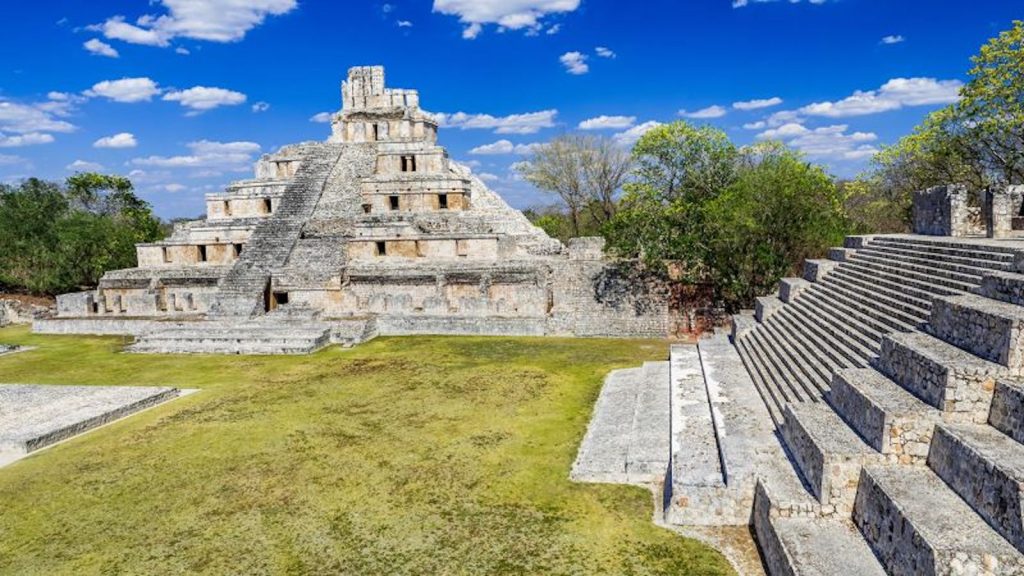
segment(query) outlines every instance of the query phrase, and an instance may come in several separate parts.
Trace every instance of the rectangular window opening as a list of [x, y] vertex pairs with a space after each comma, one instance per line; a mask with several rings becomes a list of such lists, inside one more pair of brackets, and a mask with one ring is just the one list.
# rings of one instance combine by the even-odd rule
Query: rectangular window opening
[[401, 156], [401, 168], [402, 172], [416, 172], [416, 160], [415, 156]]
[[439, 209], [444, 210], [448, 209], [448, 194], [438, 194], [438, 205]]
[[399, 209], [400, 205], [399, 200], [399, 195], [390, 195], [389, 198], [389, 202], [390, 210], [394, 211]]
[[272, 295], [273, 299], [274, 307], [280, 306], [288, 304], [289, 300], [289, 292], [278, 292], [274, 291]]
[[378, 241], [374, 244], [376, 244], [376, 256], [386, 256], [387, 254], [386, 242], [382, 241]]
[[231, 208], [230, 201], [225, 200], [224, 202], [223, 200], [223, 212], [225, 216], [231, 216]]
[[170, 253], [168, 247], [163, 247], [162, 250], [163, 262], [166, 263], [170, 263], [172, 262]]
[[372, 133], [373, 141], [377, 141], [380, 139], [379, 136], [379, 125], [375, 123], [373, 124], [372, 125]]
[[269, 197], [262, 200], [262, 210], [264, 214], [271, 214], [273, 210], [272, 201]]
[[362, 203], [362, 208], [365, 214], [370, 214], [372, 210], [372, 204], [368, 203], [364, 203], [363, 205]]
[[243, 244], [237, 243], [233, 245], [234, 253], [234, 254], [236, 258], [240, 257], [241, 254], [243, 250]]
[[198, 250], [198, 262], [207, 262], [207, 247], [204, 245], [197, 246]]

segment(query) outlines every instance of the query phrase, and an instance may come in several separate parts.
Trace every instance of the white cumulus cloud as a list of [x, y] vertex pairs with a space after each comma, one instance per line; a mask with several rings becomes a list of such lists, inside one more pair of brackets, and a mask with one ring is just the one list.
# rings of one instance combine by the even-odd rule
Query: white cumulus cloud
[[860, 160], [871, 157], [879, 151], [876, 147], [868, 143], [877, 141], [877, 135], [870, 132], [848, 132], [849, 125], [834, 125], [811, 129], [797, 123], [788, 123], [756, 135], [758, 139], [771, 139], [780, 140], [810, 157], [837, 160]]
[[119, 58], [119, 53], [113, 47], [107, 44], [98, 39], [94, 38], [83, 43], [83, 47], [89, 52], [96, 55], [114, 58]]
[[171, 169], [192, 169], [201, 170], [197, 175], [212, 175], [221, 171], [232, 172], [244, 172], [249, 170], [261, 148], [259, 144], [245, 141], [231, 142], [222, 142], [202, 140], [187, 144], [189, 154], [174, 156], [151, 156], [133, 159], [129, 162], [135, 166]]
[[900, 35], [889, 35], [882, 38], [881, 41], [882, 44], [889, 45], [897, 44], [905, 42], [904, 36]]
[[310, 122], [321, 123], [330, 123], [333, 117], [333, 113], [329, 112], [321, 112], [316, 114], [310, 118]]
[[244, 103], [247, 98], [245, 94], [238, 92], [221, 88], [213, 87], [196, 86], [185, 90], [169, 92], [163, 96], [163, 100], [179, 102], [183, 106], [190, 109], [192, 114], [199, 113], [223, 106], [232, 106]]
[[137, 147], [137, 142], [135, 136], [131, 133], [123, 132], [110, 136], [101, 138], [95, 141], [93, 145], [96, 148], [109, 148], [113, 149], [132, 148]]
[[234, 42], [242, 40], [249, 31], [262, 24], [268, 16], [280, 16], [297, 8], [297, 0], [160, 0], [165, 12], [140, 16], [132, 24], [122, 15], [113, 16], [101, 24], [89, 28], [103, 32], [105, 37], [130, 43], [164, 47], [168, 46], [173, 38], [185, 38], [215, 42]]
[[592, 118], [583, 121], [578, 124], [578, 128], [582, 130], [621, 129], [629, 128], [635, 125], [636, 120], [636, 116], [614, 116], [603, 115]]
[[523, 155], [530, 154], [538, 144], [534, 143], [530, 144], [513, 144], [510, 140], [503, 139], [492, 143], [476, 147], [470, 150], [468, 154], [477, 155], [497, 155], [518, 154]]
[[642, 136], [652, 129], [662, 125], [662, 123], [657, 121], [648, 121], [633, 127], [628, 130], [618, 133], [613, 136], [613, 141], [617, 144], [623, 147], [630, 147], [636, 143]]
[[610, 49], [602, 46], [595, 47], [596, 54], [601, 57], [606, 58], [616, 58], [616, 53]]
[[685, 110], [680, 110], [678, 114], [683, 117], [693, 119], [711, 119], [723, 117], [727, 114], [727, 110], [722, 106], [714, 105], [692, 112]]
[[778, 97], [770, 97], [772, 98], [760, 99], [756, 99], [745, 101], [739, 101], [732, 104], [733, 108], [738, 110], [747, 111], [755, 110], [777, 106], [783, 103], [782, 99]]
[[467, 39], [476, 38], [483, 30], [483, 25], [494, 24], [501, 29], [518, 30], [523, 29], [537, 33], [543, 26], [543, 20], [546, 15], [573, 12], [580, 6], [580, 0], [434, 0], [433, 11], [443, 14], [457, 17], [464, 26], [463, 37]]
[[915, 106], [950, 104], [959, 101], [959, 92], [963, 84], [958, 80], [938, 80], [934, 78], [896, 78], [888, 81], [876, 90], [855, 92], [850, 96], [838, 101], [817, 102], [799, 109], [799, 113], [810, 116], [818, 116], [838, 118], [868, 115]]
[[496, 134], [533, 134], [538, 132], [542, 129], [554, 127], [558, 110], [551, 109], [543, 111], [509, 115], [497, 117], [489, 114], [469, 114], [462, 112], [452, 114], [440, 113], [432, 115], [441, 127], [459, 128], [463, 130], [472, 129], [493, 129]]
[[566, 69], [569, 74], [578, 75], [582, 75], [589, 72], [589, 66], [586, 62], [589, 57], [577, 51], [572, 51], [562, 55], [559, 59], [562, 64]]
[[104, 170], [104, 167], [99, 163], [88, 161], [78, 159], [66, 166], [65, 169], [71, 172], [100, 172]]
[[270, 109], [270, 104], [266, 102], [261, 101], [253, 104], [251, 108], [254, 113], [259, 113], [264, 112]]
[[103, 81], [96, 84], [90, 89], [83, 93], [88, 97], [102, 97], [116, 102], [127, 103], [133, 103], [151, 100], [153, 96], [158, 95], [161, 91], [156, 82], [147, 77], [137, 77]]

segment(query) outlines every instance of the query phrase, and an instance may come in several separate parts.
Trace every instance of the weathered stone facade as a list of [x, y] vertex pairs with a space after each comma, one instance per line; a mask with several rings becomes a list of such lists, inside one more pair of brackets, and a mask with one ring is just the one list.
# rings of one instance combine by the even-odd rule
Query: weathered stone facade
[[629, 268], [603, 260], [600, 240], [579, 240], [566, 247], [531, 224], [463, 166], [451, 161], [437, 141], [438, 125], [420, 106], [417, 91], [386, 88], [381, 67], [353, 67], [342, 87], [343, 109], [333, 117], [331, 137], [324, 143], [304, 143], [286, 147], [259, 160], [254, 179], [233, 183], [225, 193], [207, 195], [207, 219], [179, 224], [168, 240], [137, 246], [139, 268], [107, 273], [95, 291], [59, 297], [59, 319], [37, 326], [42, 331], [61, 331], [55, 324], [79, 323], [83, 319], [120, 319], [234, 322], [268, 315], [298, 327], [303, 318], [331, 323], [336, 319], [378, 317], [380, 333], [548, 334], [590, 336], [665, 336], [670, 329], [667, 296], [628, 275]]

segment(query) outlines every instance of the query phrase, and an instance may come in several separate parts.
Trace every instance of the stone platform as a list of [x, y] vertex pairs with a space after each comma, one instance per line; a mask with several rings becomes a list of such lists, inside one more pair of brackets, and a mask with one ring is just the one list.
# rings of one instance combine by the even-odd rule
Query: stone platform
[[166, 387], [26, 385], [22, 384], [0, 384], [0, 466], [10, 463], [32, 452], [150, 407], [178, 397], [180, 393], [178, 389]]

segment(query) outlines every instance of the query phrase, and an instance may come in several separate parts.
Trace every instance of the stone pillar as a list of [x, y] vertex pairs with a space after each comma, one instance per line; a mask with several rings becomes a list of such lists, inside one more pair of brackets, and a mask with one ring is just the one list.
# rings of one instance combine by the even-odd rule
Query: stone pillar
[[970, 210], [967, 191], [965, 187], [960, 185], [948, 185], [935, 187], [915, 193], [913, 199], [913, 229], [916, 234], [940, 236], [967, 236], [970, 231]]
[[983, 192], [983, 218], [986, 229], [986, 237], [991, 238], [1003, 238], [1009, 236], [1012, 231], [1012, 198], [1007, 189], [995, 190], [990, 188]]

